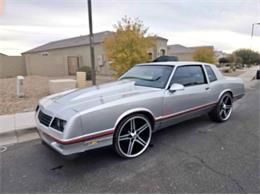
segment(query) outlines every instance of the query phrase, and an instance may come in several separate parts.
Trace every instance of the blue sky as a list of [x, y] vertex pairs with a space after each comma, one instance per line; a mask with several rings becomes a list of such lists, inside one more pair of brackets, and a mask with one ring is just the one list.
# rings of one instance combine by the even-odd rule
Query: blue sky
[[[251, 25], [256, 22], [260, 22], [260, 0], [159, 0], [92, 0], [93, 4], [93, 12], [94, 32], [109, 30], [113, 30], [113, 25], [125, 15], [134, 18], [139, 17], [149, 29], [149, 34], [156, 34], [169, 39], [168, 44], [180, 44], [188, 46], [207, 45], [213, 45], [215, 49], [230, 52], [238, 48], [252, 48], [260, 52], [260, 25], [255, 26], [255, 36], [251, 40]], [[86, 4], [87, 0], [1, 0], [4, 6], [0, 18], [0, 52], [11, 55], [15, 55], [47, 42], [70, 37], [88, 34], [88, 17]]]

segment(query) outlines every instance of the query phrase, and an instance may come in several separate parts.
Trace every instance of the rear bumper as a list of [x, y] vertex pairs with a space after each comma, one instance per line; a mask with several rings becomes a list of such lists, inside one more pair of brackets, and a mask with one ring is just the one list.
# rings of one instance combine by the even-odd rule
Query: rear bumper
[[240, 94], [233, 97], [234, 101], [238, 100], [245, 96], [245, 93], [241, 94]]

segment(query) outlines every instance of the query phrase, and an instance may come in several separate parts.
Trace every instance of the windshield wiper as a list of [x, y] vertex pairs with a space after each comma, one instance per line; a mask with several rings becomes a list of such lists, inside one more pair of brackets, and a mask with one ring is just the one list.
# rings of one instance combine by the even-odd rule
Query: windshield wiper
[[160, 76], [159, 76], [153, 79], [138, 77], [130, 76], [132, 77], [128, 76], [130, 77], [124, 77], [119, 80], [128, 79], [136, 79], [148, 81], [156, 81], [160, 79], [162, 77]]

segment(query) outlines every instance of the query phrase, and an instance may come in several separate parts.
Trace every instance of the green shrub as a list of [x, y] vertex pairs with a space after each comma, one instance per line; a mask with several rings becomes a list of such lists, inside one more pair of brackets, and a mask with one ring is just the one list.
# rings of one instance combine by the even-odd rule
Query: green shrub
[[83, 66], [79, 68], [78, 72], [86, 72], [86, 80], [91, 80], [92, 78], [92, 71], [90, 67], [86, 66]]

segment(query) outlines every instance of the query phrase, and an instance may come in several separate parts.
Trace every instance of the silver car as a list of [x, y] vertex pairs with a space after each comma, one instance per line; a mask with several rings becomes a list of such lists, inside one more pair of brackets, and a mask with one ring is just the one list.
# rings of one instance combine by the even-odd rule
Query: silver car
[[82, 89], [72, 90], [46, 97], [40, 100], [37, 108], [36, 117], [36, 121], [41, 139], [55, 150], [64, 155], [70, 155], [105, 146], [112, 145], [117, 153], [121, 156], [127, 158], [132, 158], [141, 155], [147, 148], [151, 140], [152, 133], [158, 130], [172, 125], [207, 113], [213, 121], [222, 122], [229, 120], [232, 110], [232, 105], [234, 101], [242, 97], [245, 93], [244, 85], [241, 79], [223, 76], [215, 65], [207, 64], [199, 62], [157, 62], [136, 65], [114, 82]]

